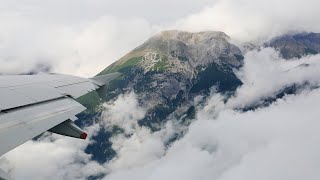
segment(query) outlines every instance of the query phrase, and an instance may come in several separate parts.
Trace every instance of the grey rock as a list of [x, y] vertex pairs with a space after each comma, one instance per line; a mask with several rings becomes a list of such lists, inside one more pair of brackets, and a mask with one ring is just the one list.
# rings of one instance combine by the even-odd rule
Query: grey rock
[[[223, 92], [234, 91], [241, 83], [234, 74], [233, 69], [240, 68], [243, 63], [243, 56], [241, 50], [230, 42], [230, 38], [223, 32], [208, 31], [196, 33], [172, 30], [170, 31], [164, 31], [154, 36], [106, 69], [100, 74], [107, 73], [117, 70], [123, 73], [123, 79], [119, 80], [120, 84], [125, 84], [124, 87], [117, 87], [110, 89], [106, 92], [107, 96], [113, 92], [123, 93], [129, 91], [134, 91], [138, 94], [139, 102], [149, 110], [145, 122], [164, 122], [166, 117], [180, 107], [185, 106], [187, 110], [189, 105], [197, 94], [209, 93], [211, 87], [215, 85]], [[154, 124], [149, 126], [159, 126]]]
[[270, 47], [272, 47], [279, 51], [283, 58], [287, 59], [298, 58], [308, 55], [318, 54], [320, 51], [320, 34], [318, 33], [301, 33], [299, 34], [289, 35], [285, 35], [277, 37], [265, 44], [265, 46]]

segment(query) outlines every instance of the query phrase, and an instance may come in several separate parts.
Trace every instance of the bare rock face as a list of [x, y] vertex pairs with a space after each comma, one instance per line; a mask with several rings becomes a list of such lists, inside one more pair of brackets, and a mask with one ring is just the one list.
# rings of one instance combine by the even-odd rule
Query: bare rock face
[[240, 64], [239, 60], [237, 60], [237, 55], [241, 56], [242, 54], [239, 48], [233, 45], [228, 42], [229, 38], [225, 33], [221, 32], [215, 32], [211, 31], [196, 33], [192, 33], [177, 31], [165, 31], [151, 38], [145, 43], [141, 47], [145, 48], [155, 52], [157, 52], [166, 56], [173, 60], [187, 61], [192, 69], [200, 66], [204, 67], [211, 63], [216, 63], [220, 65], [225, 64], [231, 64], [235, 66], [239, 66]]
[[285, 59], [300, 58], [303, 56], [317, 54], [320, 52], [320, 33], [300, 33], [302, 34], [289, 35], [285, 35], [275, 38], [266, 44], [266, 46], [274, 48], [279, 51], [280, 51], [280, 53]]

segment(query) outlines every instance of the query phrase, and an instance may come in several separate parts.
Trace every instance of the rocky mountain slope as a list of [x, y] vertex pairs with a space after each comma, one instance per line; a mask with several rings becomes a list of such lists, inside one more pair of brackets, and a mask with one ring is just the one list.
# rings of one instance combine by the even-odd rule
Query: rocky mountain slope
[[106, 91], [106, 101], [122, 93], [133, 91], [138, 95], [140, 103], [149, 110], [145, 119], [141, 120], [141, 125], [145, 125], [155, 130], [166, 120], [167, 116], [183, 105], [186, 107], [185, 112], [189, 107], [185, 104], [190, 104], [196, 95], [209, 93], [211, 87], [216, 85], [218, 92], [233, 92], [241, 83], [234, 73], [234, 69], [241, 67], [243, 60], [242, 53], [238, 47], [229, 42], [229, 37], [222, 32], [208, 32], [192, 33], [176, 31], [165, 31], [151, 38], [100, 73], [100, 75], [117, 71], [124, 73], [120, 78], [112, 82], [110, 87]]
[[[232, 95], [241, 84], [234, 71], [242, 67], [243, 61], [243, 52], [235, 45], [231, 43], [230, 39], [225, 33], [212, 31], [193, 33], [172, 30], [174, 31], [164, 31], [150, 38], [144, 43], [102, 71], [99, 75], [118, 71], [123, 74], [111, 82], [107, 88], [102, 91], [104, 96], [102, 100], [98, 97], [96, 93], [92, 93], [79, 99], [84, 103], [90, 107], [91, 111], [80, 115], [81, 120], [79, 123], [83, 125], [92, 123], [92, 119], [99, 119], [100, 114], [100, 110], [96, 108], [98, 104], [112, 100], [124, 93], [133, 92], [137, 95], [139, 103], [147, 110], [146, 116], [139, 121], [139, 125], [144, 126], [154, 131], [159, 130], [164, 123], [172, 118], [179, 121], [177, 122], [187, 126], [194, 117], [195, 113], [194, 101], [195, 97], [200, 96], [205, 99], [212, 90], [228, 95]], [[302, 33], [304, 34], [288, 35], [278, 37], [264, 44], [265, 47], [272, 47], [279, 51], [282, 56], [287, 59], [298, 58], [310, 54], [316, 54], [320, 52], [320, 34], [312, 33]], [[111, 142], [108, 140], [114, 132], [110, 130], [102, 128], [100, 132], [92, 138], [95, 142], [87, 147], [86, 152], [92, 154], [92, 158], [102, 164], [116, 155], [111, 146]], [[279, 96], [289, 93], [294, 93], [294, 88], [289, 88], [279, 93]], [[247, 47], [254, 49], [259, 47], [252, 44]]]
[[320, 34], [318, 33], [301, 33], [303, 34], [287, 35], [277, 37], [265, 44], [265, 46], [272, 47], [280, 51], [281, 55], [286, 59], [297, 58], [301, 58], [302, 56], [316, 54], [320, 53]]

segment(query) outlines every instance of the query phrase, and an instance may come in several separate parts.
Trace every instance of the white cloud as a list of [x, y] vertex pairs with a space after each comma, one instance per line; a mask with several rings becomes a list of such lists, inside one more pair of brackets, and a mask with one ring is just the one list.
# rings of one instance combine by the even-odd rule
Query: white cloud
[[122, 0], [117, 2], [109, 0], [105, 1], [95, 0], [89, 2], [84, 0], [77, 1], [73, 0], [66, 2], [61, 0], [53, 1], [42, 1], [38, 0], [28, 1], [10, 1], [6, 0], [2, 2], [0, 14], [0, 73], [21, 73], [36, 69], [39, 64], [49, 64], [53, 72], [87, 76], [93, 76], [109, 65], [140, 44], [153, 34], [160, 30], [176, 28], [191, 31], [215, 30], [224, 32], [240, 42], [247, 41], [261, 41], [289, 31], [320, 31], [319, 23], [315, 17], [320, 15], [316, 7], [320, 5], [318, 1], [312, 0], [307, 2], [300, 0], [293, 1], [285, 0], [280, 2], [275, 0], [267, 1], [231, 0], [169, 1], [155, 1], [135, 0], [128, 2]]
[[132, 1], [120, 0], [116, 1], [112, 0], [93, 0], [89, 1], [85, 0], [71, 0], [67, 1], [59, 0], [51, 1], [31, 0], [26, 0], [14, 1], [4, 0], [0, 8], [1, 12], [13, 11], [18, 12], [26, 16], [39, 20], [48, 20], [51, 22], [60, 22], [73, 23], [85, 20], [91, 20], [105, 15], [117, 17], [125, 19], [132, 18], [141, 18], [156, 23], [154, 24], [173, 21], [178, 18], [193, 13], [197, 12], [202, 9], [204, 5], [215, 3], [217, 0], [199, 0], [195, 1], [191, 0], [178, 0], [174, 1], [166, 0], [159, 1], [155, 0], [130, 0]]
[[165, 144], [175, 131], [173, 122], [168, 122], [160, 131], [153, 133], [148, 128], [139, 126], [137, 121], [142, 119], [148, 110], [139, 105], [136, 94], [132, 92], [127, 94], [121, 95], [113, 102], [104, 104], [105, 109], [103, 115], [103, 119], [104, 125], [108, 128], [115, 126], [122, 128], [125, 132], [113, 136], [110, 140], [112, 143], [112, 148], [117, 152], [117, 156], [113, 160], [106, 164], [108, 171], [111, 172], [118, 171], [124, 169], [129, 169], [134, 167], [143, 165], [159, 158], [164, 155], [166, 149]]
[[[228, 109], [220, 112], [218, 117], [214, 121], [210, 120], [198, 121], [191, 127], [189, 133], [184, 141], [186, 143], [191, 143], [193, 148], [203, 149], [205, 151], [212, 152], [211, 157], [215, 159], [211, 160], [213, 175], [226, 179], [271, 179], [290, 179], [291, 173], [295, 173], [296, 179], [300, 179], [301, 175], [309, 177], [318, 175], [315, 170], [314, 163], [320, 162], [316, 159], [311, 159], [317, 157], [317, 153], [309, 153], [311, 149], [319, 149], [318, 145], [312, 139], [317, 137], [316, 133], [317, 119], [318, 113], [316, 109], [319, 105], [319, 89], [312, 92], [308, 92], [295, 96], [290, 96], [272, 105], [271, 107], [245, 113], [239, 113]], [[301, 169], [301, 165], [307, 167]], [[244, 173], [242, 167], [246, 170]], [[232, 172], [239, 172], [234, 174]]]
[[320, 5], [319, 1], [315, 0], [304, 1], [302, 0], [281, 0], [283, 1], [274, 0], [264, 1], [260, 0], [256, 1], [248, 0], [221, 0], [197, 13], [195, 13], [179, 20], [175, 27], [193, 31], [213, 30], [222, 31], [234, 38], [241, 41], [259, 41], [271, 38], [289, 31], [312, 31], [319, 32], [320, 30], [319, 20], [314, 18], [319, 16], [320, 14], [316, 7]]
[[[320, 84], [320, 55], [302, 57], [304, 58], [289, 61], [280, 58], [277, 52], [270, 48], [267, 48], [260, 51], [251, 51], [245, 55], [245, 62], [243, 67], [238, 73], [238, 77], [245, 84], [236, 90], [236, 98], [230, 99], [228, 103], [229, 108], [242, 107], [254, 104], [265, 98], [274, 96], [277, 93], [284, 88], [294, 84], [302, 85], [303, 83], [308, 82], [312, 85], [316, 85]], [[310, 64], [306, 67], [300, 65], [304, 64]]]
[[113, 172], [105, 178], [109, 180], [114, 179], [147, 179], [151, 180], [164, 179], [234, 179], [315, 179], [319, 178], [318, 170], [319, 158], [318, 152], [320, 148], [318, 144], [320, 134], [317, 128], [319, 124], [318, 118], [320, 114], [318, 110], [320, 99], [320, 89], [309, 92], [307, 91], [295, 96], [288, 96], [283, 99], [278, 101], [269, 107], [243, 113], [238, 112], [228, 109], [221, 111], [216, 119], [210, 119], [206, 120], [200, 119], [192, 124], [187, 135], [181, 140], [175, 143], [167, 152], [165, 156], [141, 166], [136, 166], [132, 168]]
[[[290, 95], [278, 100], [268, 107], [246, 112], [239, 112], [232, 109], [243, 104], [249, 105], [254, 101], [258, 101], [263, 97], [269, 97], [281, 89], [292, 83], [300, 83], [307, 80], [319, 86], [319, 56], [306, 57], [298, 61], [287, 61], [280, 59], [277, 53], [270, 49], [265, 49], [259, 52], [250, 52], [245, 58], [245, 63], [241, 76], [245, 84], [239, 89], [237, 94], [224, 104], [224, 97], [219, 94], [215, 94], [210, 98], [205, 106], [200, 108], [197, 114], [197, 121], [192, 123], [187, 134], [166, 151], [162, 152], [160, 147], [155, 150], [152, 146], [141, 146], [140, 141], [135, 141], [136, 137], [125, 139], [121, 144], [125, 147], [140, 147], [121, 152], [121, 166], [117, 166], [116, 170], [111, 171], [105, 178], [109, 180], [140, 179], [156, 180], [161, 179], [219, 179], [224, 180], [229, 179], [316, 179], [320, 177], [316, 166], [320, 163], [318, 152], [320, 147], [317, 143], [320, 135], [317, 129], [319, 125], [318, 118], [320, 114], [317, 110], [320, 105], [320, 89], [302, 91], [296, 95]], [[162, 154], [146, 161], [137, 157], [135, 153], [139, 153], [139, 157], [144, 157], [140, 153], [145, 153], [146, 158], [152, 152], [157, 153], [159, 149]], [[307, 67], [296, 67], [305, 63], [311, 64]], [[128, 167], [126, 163], [136, 162]], [[149, 139], [151, 135], [143, 135]], [[236, 104], [243, 100], [242, 104]]]
[[[104, 172], [104, 168], [94, 161], [90, 161], [90, 155], [84, 153], [84, 150], [90, 142], [88, 139], [85, 141], [58, 135], [50, 135], [42, 138], [42, 141], [30, 141], [18, 147], [1, 157], [0, 162], [2, 168], [11, 174], [14, 179], [35, 179], [33, 180], [42, 179], [81, 179]], [[86, 129], [90, 137], [96, 133], [100, 127], [96, 124]]]
[[123, 20], [113, 17], [106, 16], [100, 17], [92, 21], [86, 21], [75, 25], [61, 24], [51, 24], [47, 22], [40, 22], [18, 15], [14, 15], [0, 14], [0, 19], [4, 22], [0, 29], [0, 73], [16, 73], [27, 72], [34, 68], [37, 64], [48, 64], [52, 66], [52, 72], [64, 73], [89, 77], [98, 73], [131, 49], [143, 42], [143, 40], [150, 36], [153, 30], [149, 23], [141, 19], [133, 19]]
[[113, 126], [117, 126], [121, 128], [125, 131], [125, 134], [132, 134], [138, 127], [137, 121], [141, 119], [145, 116], [146, 112], [146, 110], [140, 106], [135, 93], [132, 92], [127, 94], [121, 95], [113, 102], [109, 102], [104, 104], [104, 108], [103, 119], [106, 128], [109, 128]]
[[263, 100], [269, 98], [275, 98], [277, 94], [285, 88], [294, 85], [305, 85], [306, 81], [311, 86], [319, 86], [320, 82], [320, 55], [306, 56], [300, 59], [295, 59], [290, 61], [280, 58], [279, 53], [271, 48], [264, 48], [259, 51], [249, 51], [245, 56], [243, 68], [235, 72], [243, 84], [236, 90], [235, 95], [224, 103], [225, 97], [220, 94], [213, 93], [205, 107], [200, 107], [200, 113], [197, 113], [198, 119], [205, 119], [216, 118], [216, 117], [220, 111], [227, 109], [243, 108], [256, 105]]
[[165, 132], [158, 133], [151, 133], [149, 129], [141, 127], [135, 130], [136, 132], [129, 137], [125, 137], [124, 135], [120, 135], [114, 136], [111, 140], [113, 149], [117, 152], [117, 157], [112, 160], [108, 165], [111, 172], [117, 171], [120, 169], [128, 169], [143, 165], [159, 158], [164, 155], [165, 151], [164, 141], [160, 135]]
[[[82, 152], [88, 143], [66, 138], [58, 138], [51, 142], [52, 136], [39, 142], [30, 142], [8, 153], [5, 157], [11, 164], [1, 165], [8, 169], [12, 169], [12, 174], [18, 179], [31, 178], [56, 177], [68, 179], [83, 179], [91, 175], [102, 173], [107, 173], [106, 179], [169, 179], [252, 179], [300, 179], [304, 177], [308, 179], [319, 179], [316, 165], [320, 162], [318, 156], [319, 147], [317, 142], [320, 135], [317, 128], [319, 125], [317, 119], [320, 115], [317, 109], [320, 105], [320, 89], [303, 91], [296, 95], [287, 96], [267, 107], [247, 112], [238, 112], [232, 109], [242, 104], [232, 103], [248, 99], [242, 103], [249, 104], [258, 100], [262, 97], [271, 96], [280, 89], [294, 82], [298, 83], [307, 80], [319, 86], [319, 56], [306, 57], [298, 61], [284, 61], [272, 50], [266, 48], [261, 51], [251, 52], [245, 56], [245, 64], [241, 74], [244, 84], [228, 102], [224, 103], [222, 94], [214, 94], [205, 106], [199, 108], [196, 121], [192, 123], [187, 134], [170, 147], [166, 147], [166, 143], [178, 129], [172, 120], [159, 132], [153, 133], [149, 130], [137, 125], [137, 120], [144, 116], [146, 109], [140, 107], [135, 94], [131, 93], [121, 96], [112, 103], [105, 105], [104, 123], [108, 125], [117, 125], [125, 129], [126, 135], [122, 134], [112, 137], [113, 147], [118, 155], [108, 163], [100, 165], [90, 160], [90, 156]], [[306, 67], [296, 67], [304, 63], [311, 64]], [[98, 130], [98, 126], [93, 126], [93, 134]], [[48, 167], [40, 172], [41, 167]], [[40, 160], [34, 164], [34, 159]]]
[[[166, 1], [152, 1], [136, 0], [128, 2], [126, 1], [108, 1], [94, 0], [89, 2], [84, 0], [77, 1], [73, 0], [66, 2], [61, 0], [53, 1], [42, 1], [38, 0], [28, 1], [10, 1], [4, 0], [0, 9], [0, 74], [9, 74], [24, 73], [33, 70], [37, 70], [37, 66], [44, 64], [48, 64], [51, 72], [62, 73], [84, 76], [87, 77], [95, 75], [112, 63], [139, 45], [153, 34], [160, 30], [165, 22], [175, 21], [177, 17], [182, 17], [191, 12], [195, 12], [201, 9], [209, 0], [172, 2]], [[185, 8], [176, 8], [183, 3]]]

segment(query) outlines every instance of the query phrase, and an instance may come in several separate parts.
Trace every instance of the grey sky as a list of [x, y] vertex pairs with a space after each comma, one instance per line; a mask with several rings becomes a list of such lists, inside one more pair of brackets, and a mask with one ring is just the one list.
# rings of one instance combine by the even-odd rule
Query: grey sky
[[170, 0], [158, 1], [134, 0], [128, 1], [120, 0], [116, 1], [104, 0], [50, 0], [46, 1], [38, 0], [24, 0], [18, 1], [2, 0], [0, 8], [0, 65], [1, 63], [0, 72], [6, 74], [24, 73], [34, 69], [41, 64], [49, 64], [53, 72], [79, 75], [88, 77], [96, 74], [102, 70], [107, 66], [141, 43], [153, 34], [164, 28], [168, 24], [173, 24], [176, 20], [189, 14], [198, 12], [206, 6], [213, 3], [208, 0], [190, 1], [168, 1]]
[[3, 0], [1, 7], [1, 12], [19, 13], [24, 16], [32, 17], [41, 21], [43, 20], [48, 21], [62, 23], [62, 22], [75, 23], [95, 19], [102, 16], [112, 16], [122, 18], [142, 18], [154, 24], [174, 21], [179, 18], [185, 17], [187, 15], [198, 12], [206, 6], [213, 4], [216, 0], [178, 0], [174, 1], [170, 0], [126, 0], [70, 0], [66, 1], [62, 0], [49, 0], [45, 1], [39, 0], [29, 0], [13, 1]]
[[119, 0], [115, 1], [107, 0], [13, 0], [1, 0], [0, 13], [0, 72], [6, 74], [30, 72], [45, 64], [50, 66], [52, 72], [78, 75], [86, 77], [93, 76], [143, 42], [152, 35], [162, 30], [169, 29], [177, 29], [189, 31], [203, 31], [207, 30], [222, 31], [238, 42], [255, 41], [261, 42], [269, 38], [291, 31], [311, 31], [320, 32], [320, 20], [314, 17], [320, 17], [320, 12], [316, 7], [320, 7], [320, 2], [316, 0], [308, 0], [308, 2], [301, 0], [294, 1], [290, 0], [271, 0], [267, 1], [257, 0], [182, 0], [175, 1], [167, 0], [158, 1], [154, 0]]

